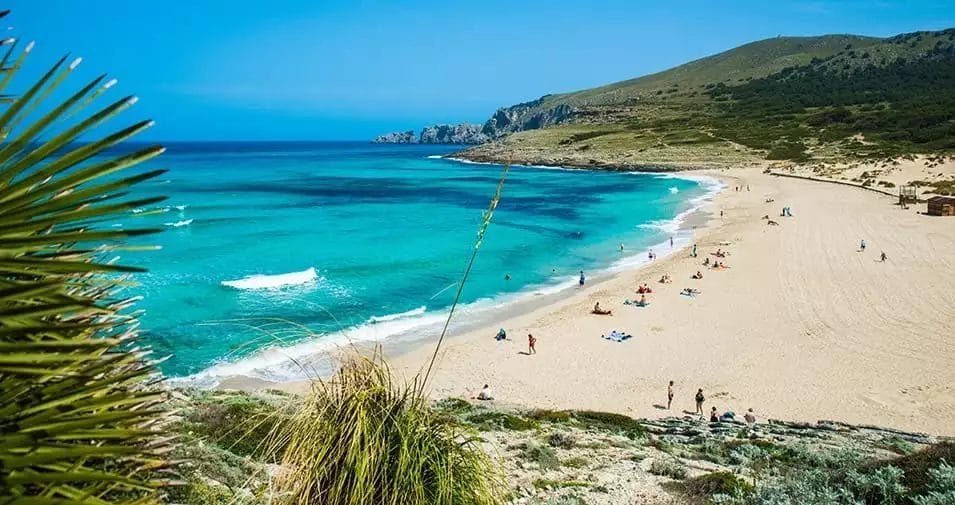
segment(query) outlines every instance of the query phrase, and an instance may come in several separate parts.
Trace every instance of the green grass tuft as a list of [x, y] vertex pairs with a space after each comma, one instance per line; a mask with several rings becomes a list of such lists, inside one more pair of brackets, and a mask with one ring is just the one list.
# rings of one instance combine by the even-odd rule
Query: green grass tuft
[[276, 483], [278, 490], [274, 504], [371, 505], [463, 504], [494, 505], [502, 503], [506, 492], [500, 471], [478, 444], [456, 420], [432, 409], [417, 383], [395, 384], [388, 368], [377, 354], [373, 358], [348, 360], [331, 380], [314, 383], [312, 392], [303, 401], [274, 443], [285, 447], [281, 464], [287, 472]]

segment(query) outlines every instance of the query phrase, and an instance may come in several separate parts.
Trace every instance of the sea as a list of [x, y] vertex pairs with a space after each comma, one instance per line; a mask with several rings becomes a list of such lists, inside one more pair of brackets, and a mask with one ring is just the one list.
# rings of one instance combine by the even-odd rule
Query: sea
[[[159, 250], [124, 252], [119, 262], [147, 268], [124, 293], [140, 297], [142, 343], [151, 346], [166, 377], [211, 386], [224, 377], [240, 374], [279, 382], [329, 373], [335, 349], [347, 343], [432, 341], [437, 337], [473, 251], [481, 221], [503, 173], [503, 166], [444, 159], [460, 146], [371, 144], [362, 142], [167, 143], [167, 152], [139, 169], [168, 168], [168, 173], [140, 185], [133, 196], [166, 195], [168, 200], [153, 207], [137, 209], [110, 227], [162, 227], [162, 233], [134, 239], [135, 244], [160, 246]], [[452, 332], [477, 322], [492, 322], [505, 311], [576, 287], [581, 270], [590, 280], [646, 261], [652, 248], [660, 258], [690, 240], [680, 223], [719, 189], [717, 181], [703, 177], [513, 165], [507, 175], [500, 199], [461, 294]]]

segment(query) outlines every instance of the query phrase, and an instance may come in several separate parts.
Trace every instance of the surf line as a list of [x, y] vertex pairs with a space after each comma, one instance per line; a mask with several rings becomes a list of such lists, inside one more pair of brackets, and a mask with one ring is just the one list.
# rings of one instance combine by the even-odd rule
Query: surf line
[[433, 300], [433, 299], [449, 289], [454, 286], [458, 284], [458, 280], [450, 284], [446, 287], [436, 293], [431, 297], [430, 296], [429, 300]]

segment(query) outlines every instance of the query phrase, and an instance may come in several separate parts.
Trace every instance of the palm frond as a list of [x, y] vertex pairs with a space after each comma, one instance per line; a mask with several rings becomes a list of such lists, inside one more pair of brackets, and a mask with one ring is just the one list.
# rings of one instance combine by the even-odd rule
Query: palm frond
[[170, 440], [162, 433], [164, 393], [155, 388], [157, 372], [147, 350], [132, 347], [138, 336], [136, 297], [122, 296], [128, 274], [142, 269], [114, 263], [106, 254], [123, 248], [126, 238], [156, 233], [154, 228], [116, 230], [99, 228], [106, 221], [130, 215], [131, 208], [157, 204], [163, 196], [130, 197], [130, 187], [164, 173], [161, 169], [116, 176], [163, 152], [161, 145], [113, 156], [108, 150], [153, 125], [145, 120], [91, 142], [79, 142], [86, 134], [135, 104], [135, 97], [124, 97], [85, 117], [71, 121], [116, 83], [102, 75], [50, 105], [80, 61], [62, 58], [18, 95], [2, 94], [19, 73], [33, 43], [17, 53], [15, 41], [0, 41], [4, 47], [0, 70], [0, 147], [0, 505], [158, 503]]

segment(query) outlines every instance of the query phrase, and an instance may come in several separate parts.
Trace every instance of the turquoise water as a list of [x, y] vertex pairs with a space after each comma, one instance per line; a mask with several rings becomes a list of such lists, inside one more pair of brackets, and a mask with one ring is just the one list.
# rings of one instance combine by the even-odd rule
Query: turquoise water
[[[167, 152], [149, 165], [170, 168], [170, 172], [138, 191], [169, 196], [167, 213], [137, 219], [166, 227], [166, 231], [147, 240], [163, 247], [157, 252], [127, 254], [124, 260], [146, 266], [150, 272], [138, 276], [145, 340], [161, 355], [172, 355], [162, 368], [170, 376], [207, 376], [243, 373], [273, 379], [293, 378], [303, 372], [288, 357], [304, 359], [348, 338], [359, 340], [427, 336], [454, 296], [455, 284], [467, 262], [481, 218], [501, 174], [501, 166], [463, 163], [430, 157], [454, 151], [454, 147], [373, 145], [361, 143], [270, 143], [237, 144], [170, 144]], [[666, 241], [676, 232], [676, 218], [698, 204], [710, 188], [698, 181], [641, 174], [515, 167], [508, 176], [503, 195], [463, 295], [463, 319], [520, 301], [522, 293], [547, 291], [574, 284], [579, 269], [591, 275], [624, 262], [645, 258], [647, 248]], [[292, 326], [289, 322], [309, 328], [311, 336]]]

